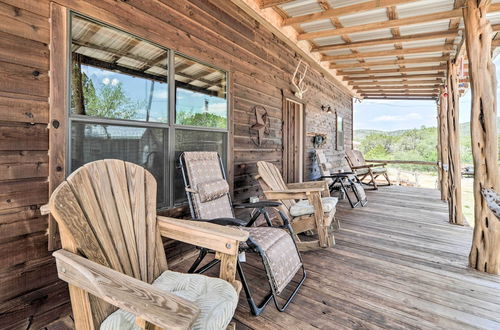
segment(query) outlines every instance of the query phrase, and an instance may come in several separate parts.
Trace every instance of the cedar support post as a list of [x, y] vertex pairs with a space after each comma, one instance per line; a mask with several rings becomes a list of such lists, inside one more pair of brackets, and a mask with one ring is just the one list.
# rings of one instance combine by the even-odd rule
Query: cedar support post
[[439, 168], [440, 184], [441, 198], [444, 202], [448, 200], [448, 169], [449, 171], [448, 158], [449, 151], [448, 148], [448, 135], [447, 112], [447, 100], [444, 89], [442, 87], [440, 90], [440, 96], [438, 106], [438, 148]]
[[457, 73], [457, 65], [449, 59], [447, 67], [447, 83], [448, 87], [447, 108], [448, 144], [448, 189], [449, 221], [451, 224], [464, 225], [464, 219], [462, 207], [461, 184], [461, 168], [460, 151], [459, 128], [459, 99]]
[[474, 205], [475, 224], [472, 245], [469, 260], [470, 267], [493, 274], [499, 274], [500, 254], [500, 223], [488, 208], [481, 194], [482, 188], [490, 188], [500, 191], [500, 178], [498, 164], [498, 146], [496, 124], [496, 70], [491, 58], [491, 44], [493, 31], [490, 23], [486, 18], [486, 14], [491, 1], [487, 0], [467, 0], [463, 13], [465, 28], [465, 34], [469, 65], [469, 73], [471, 84], [472, 107], [471, 112], [471, 129], [472, 149], [474, 164]]

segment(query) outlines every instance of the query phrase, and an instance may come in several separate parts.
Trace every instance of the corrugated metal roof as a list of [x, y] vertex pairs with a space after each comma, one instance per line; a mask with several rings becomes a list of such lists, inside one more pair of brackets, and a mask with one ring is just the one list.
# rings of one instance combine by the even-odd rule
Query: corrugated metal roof
[[[390, 51], [397, 49], [391, 39], [395, 36], [405, 37], [423, 34], [430, 34], [463, 28], [463, 18], [443, 19], [409, 25], [402, 24], [391, 27], [377, 28], [373, 25], [370, 30], [339, 35], [326, 36], [312, 39], [313, 46], [346, 45], [346, 48], [339, 48], [335, 50], [323, 50], [320, 54], [332, 56], [350, 54], [346, 39], [359, 44], [354, 47], [360, 59], [334, 60], [330, 62], [339, 65], [352, 64], [352, 68], [340, 70], [353, 76], [356, 71], [366, 70], [358, 65], [360, 60], [365, 62], [364, 67], [369, 67], [373, 70], [395, 69], [403, 67], [413, 68], [439, 66], [441, 62], [429, 62], [427, 58], [436, 57], [441, 57], [448, 54], [454, 56], [456, 49], [462, 38], [462, 31], [446, 38], [442, 37], [428, 38], [422, 40], [399, 42], [403, 49], [410, 49], [414, 50], [427, 47], [438, 47], [443, 46], [443, 51], [425, 52], [413, 54], [396, 55]], [[417, 0], [408, 3], [395, 6], [394, 12], [397, 19], [402, 19], [454, 10], [455, 0]], [[385, 7], [341, 15], [336, 17], [344, 29], [374, 23], [389, 22], [389, 9]], [[323, 11], [317, 0], [297, 0], [280, 6], [283, 12], [290, 17], [295, 17]], [[335, 27], [332, 23], [330, 16], [323, 19], [300, 24], [301, 29], [306, 33], [322, 31], [330, 31], [334, 34]], [[334, 9], [368, 2], [373, 0], [328, 0], [330, 7]], [[500, 12], [486, 14], [492, 24], [500, 24]], [[363, 57], [363, 53], [382, 52], [387, 51], [387, 55], [375, 57]], [[404, 79], [417, 79], [411, 75], [432, 73], [434, 71], [420, 71], [406, 75]], [[405, 63], [405, 60], [421, 59], [426, 58], [422, 63]], [[455, 46], [453, 51], [445, 51], [445, 46], [449, 47], [450, 43]], [[400, 64], [396, 65], [386, 62], [400, 59]], [[370, 64], [382, 61], [382, 65], [374, 66]], [[493, 0], [492, 3], [500, 3], [500, 0]], [[367, 41], [375, 41], [370, 44], [366, 44]], [[388, 76], [396, 76], [397, 74], [392, 73]], [[379, 5], [386, 6], [381, 1]]]
[[362, 12], [350, 15], [342, 16], [339, 17], [339, 20], [345, 28], [346, 27], [360, 25], [360, 21], [363, 24], [367, 24], [371, 23], [387, 21], [388, 19], [386, 9], [378, 9], [369, 11], [365, 12]]
[[404, 18], [417, 16], [430, 14], [438, 12], [442, 12], [452, 10], [454, 9], [454, 0], [422, 0], [420, 1], [412, 2], [396, 6], [396, 10], [399, 18]]

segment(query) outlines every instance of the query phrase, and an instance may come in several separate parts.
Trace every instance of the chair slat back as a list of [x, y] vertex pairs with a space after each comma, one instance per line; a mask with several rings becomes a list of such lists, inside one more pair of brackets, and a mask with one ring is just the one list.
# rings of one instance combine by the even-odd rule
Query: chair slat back
[[[156, 220], [156, 182], [153, 176], [140, 166], [119, 160], [101, 160], [86, 164], [70, 175], [53, 193], [50, 200], [51, 213], [59, 224], [63, 248], [118, 271], [146, 282], [150, 283], [167, 268], [165, 254]], [[94, 297], [86, 302], [96, 319], [93, 323], [98, 324], [115, 309]]]
[[360, 166], [366, 165], [366, 161], [362, 152], [358, 150], [353, 150], [353, 153], [357, 161], [359, 162]]
[[[263, 161], [259, 161], [257, 164], [260, 185], [263, 190], [279, 191], [288, 189], [286, 184], [279, 169], [273, 164], [268, 162]], [[288, 209], [295, 204], [295, 200], [280, 200], [284, 207], [283, 211], [285, 211], [288, 215]]]
[[327, 176], [331, 175], [331, 164], [329, 163], [323, 150], [317, 149], [315, 152], [317, 160], [321, 175], [323, 176]]
[[363, 157], [359, 158], [359, 154], [360, 152], [356, 150], [346, 150], [345, 155], [346, 153], [346, 158], [349, 164], [349, 166], [353, 167], [357, 166], [361, 166], [365, 165], [364, 159]]

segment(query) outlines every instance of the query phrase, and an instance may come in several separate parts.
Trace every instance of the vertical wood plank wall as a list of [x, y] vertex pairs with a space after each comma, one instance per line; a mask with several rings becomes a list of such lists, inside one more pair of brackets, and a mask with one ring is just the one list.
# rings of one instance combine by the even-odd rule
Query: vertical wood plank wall
[[[66, 285], [57, 279], [55, 265], [47, 249], [47, 217], [40, 216], [39, 207], [48, 201], [49, 95], [49, 67], [50, 19], [49, 0], [0, 0], [0, 283], [0, 321], [4, 329], [32, 328], [37, 329], [70, 312]], [[282, 167], [282, 107], [283, 93], [292, 93], [290, 80], [299, 57], [272, 34], [227, 0], [160, 0], [152, 1], [130, 0], [125, 2], [110, 0], [94, 0], [82, 1], [58, 0], [57, 3], [203, 61], [231, 72], [231, 113], [234, 126], [231, 135], [235, 200], [242, 200], [260, 193], [257, 182], [253, 178], [258, 160], [269, 160]], [[326, 114], [320, 110], [320, 105], [329, 105], [344, 118], [346, 147], [352, 146], [352, 99], [314, 69], [308, 71], [307, 82], [310, 87], [303, 100], [306, 113], [305, 132], [327, 133], [329, 137], [325, 149], [327, 155], [334, 164], [342, 164], [343, 151], [335, 151], [335, 114]], [[260, 148], [256, 147], [249, 138], [249, 127], [255, 121], [252, 109], [256, 104], [267, 108], [270, 118], [270, 134]], [[312, 142], [310, 137], [305, 137], [305, 181], [314, 175], [315, 168], [312, 157]], [[169, 242], [169, 250], [175, 250], [175, 244]]]

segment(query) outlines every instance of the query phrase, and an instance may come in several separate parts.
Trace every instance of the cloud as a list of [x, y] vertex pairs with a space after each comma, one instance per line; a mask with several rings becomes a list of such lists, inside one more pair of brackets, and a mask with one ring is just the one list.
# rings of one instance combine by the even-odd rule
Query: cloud
[[379, 116], [374, 118], [373, 121], [378, 122], [394, 122], [399, 121], [397, 122], [412, 120], [417, 120], [422, 119], [422, 116], [418, 113], [414, 112], [406, 115], [385, 115]]
[[168, 98], [168, 92], [167, 90], [162, 88], [163, 89], [155, 89], [153, 92], [153, 98], [156, 100], [167, 100]]

